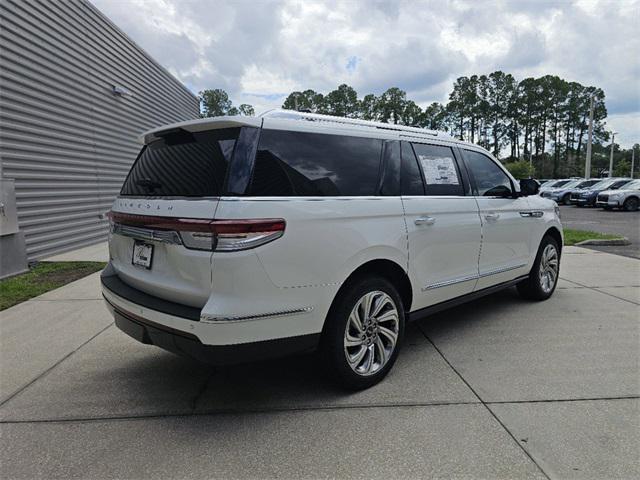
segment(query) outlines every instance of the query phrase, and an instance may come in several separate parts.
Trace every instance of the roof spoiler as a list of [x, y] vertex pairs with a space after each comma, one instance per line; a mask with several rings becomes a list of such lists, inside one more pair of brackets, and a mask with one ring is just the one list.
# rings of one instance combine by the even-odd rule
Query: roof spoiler
[[243, 116], [228, 116], [226, 117], [215, 117], [190, 120], [167, 125], [149, 130], [138, 137], [138, 142], [145, 145], [164, 137], [178, 133], [181, 131], [185, 133], [192, 133], [210, 130], [226, 128], [235, 128], [244, 126], [261, 127], [263, 118]]

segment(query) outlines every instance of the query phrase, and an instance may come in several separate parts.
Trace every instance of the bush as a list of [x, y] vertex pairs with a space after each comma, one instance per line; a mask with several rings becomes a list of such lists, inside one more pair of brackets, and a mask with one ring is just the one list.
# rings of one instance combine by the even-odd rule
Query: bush
[[533, 177], [535, 173], [535, 170], [532, 165], [530, 165], [528, 161], [520, 160], [506, 163], [505, 166], [510, 173], [517, 179], [523, 179]]

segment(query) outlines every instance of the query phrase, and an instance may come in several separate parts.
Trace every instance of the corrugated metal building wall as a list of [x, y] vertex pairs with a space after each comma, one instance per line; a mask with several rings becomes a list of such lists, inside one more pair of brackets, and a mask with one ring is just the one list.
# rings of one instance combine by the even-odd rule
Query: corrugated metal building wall
[[[199, 104], [197, 98], [128, 38], [93, 6], [84, 0], [55, 1], [21, 0], [0, 0], [0, 176], [15, 179], [19, 227], [25, 234], [29, 259], [36, 259], [106, 239], [106, 222], [99, 217], [108, 210], [140, 148], [135, 139], [142, 131], [159, 125], [199, 117]], [[113, 86], [125, 87], [132, 95], [114, 95]]]

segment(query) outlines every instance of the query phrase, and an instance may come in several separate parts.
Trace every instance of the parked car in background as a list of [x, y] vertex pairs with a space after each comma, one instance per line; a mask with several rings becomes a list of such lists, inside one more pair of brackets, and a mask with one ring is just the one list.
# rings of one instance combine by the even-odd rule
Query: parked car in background
[[540, 192], [541, 196], [544, 191], [550, 190], [553, 188], [558, 188], [562, 186], [567, 184], [573, 180], [571, 179], [558, 179], [554, 180], [549, 180], [544, 183], [545, 184], [540, 186]]
[[591, 179], [587, 180], [574, 180], [559, 187], [545, 190], [540, 194], [545, 198], [548, 198], [555, 201], [559, 204], [570, 205], [570, 196], [573, 191], [583, 190], [589, 188], [601, 180], [598, 179]]
[[599, 193], [597, 197], [596, 206], [610, 210], [614, 208], [619, 208], [626, 211], [637, 211], [640, 206], [640, 180], [634, 180], [625, 184], [616, 190], [606, 190]]
[[606, 178], [586, 189], [580, 190], [575, 190], [571, 192], [570, 201], [573, 204], [579, 207], [588, 206], [595, 206], [598, 194], [603, 191], [608, 190], [616, 190], [632, 180], [629, 178]]
[[319, 349], [323, 364], [332, 374], [332, 378], [351, 389], [366, 388], [381, 380], [392, 367], [402, 346], [405, 323], [513, 285], [525, 299], [544, 300], [552, 295], [557, 284], [563, 241], [558, 205], [537, 195], [538, 185], [532, 178], [518, 181], [485, 149], [438, 132], [396, 125], [288, 111], [276, 111], [260, 117], [222, 117], [194, 120], [155, 129], [142, 136], [144, 145], [110, 211], [109, 263], [102, 275], [102, 291], [117, 327], [138, 341], [216, 364], [239, 363]]

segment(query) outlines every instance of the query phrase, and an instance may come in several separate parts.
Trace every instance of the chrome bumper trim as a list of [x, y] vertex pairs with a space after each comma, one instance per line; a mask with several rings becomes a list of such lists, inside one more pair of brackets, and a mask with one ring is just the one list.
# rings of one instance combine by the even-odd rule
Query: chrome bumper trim
[[182, 242], [178, 233], [174, 231], [159, 230], [155, 230], [120, 224], [114, 224], [111, 228], [111, 233], [129, 237], [136, 239], [148, 241], [156, 241], [164, 243], [180, 245]]
[[223, 316], [207, 315], [205, 314], [201, 315], [200, 321], [203, 323], [236, 322], [241, 322], [254, 320], [258, 320], [266, 318], [285, 316], [295, 315], [307, 313], [313, 310], [313, 307], [306, 307], [302, 308], [281, 311], [261, 314], [238, 316]]

